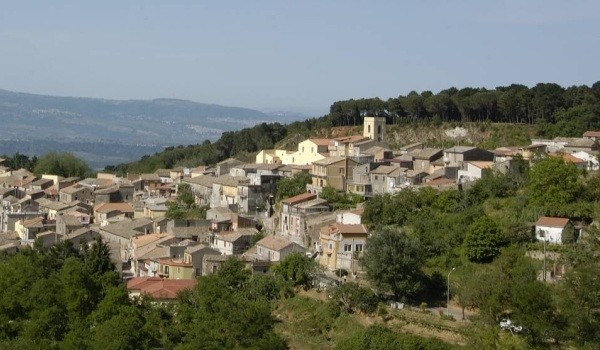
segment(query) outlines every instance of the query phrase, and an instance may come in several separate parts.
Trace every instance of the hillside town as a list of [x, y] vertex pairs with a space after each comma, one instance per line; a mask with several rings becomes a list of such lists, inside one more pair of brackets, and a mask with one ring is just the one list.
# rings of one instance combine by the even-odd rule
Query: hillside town
[[[360, 219], [364, 210], [361, 204], [349, 209], [337, 210], [320, 194], [326, 189], [358, 196], [364, 201], [374, 196], [428, 187], [440, 190], [467, 188], [488, 172], [512, 173], [516, 159], [530, 164], [547, 157], [560, 158], [584, 171], [598, 170], [598, 131], [588, 131], [578, 138], [533, 139], [529, 146], [519, 147], [508, 145], [491, 150], [465, 146], [454, 146], [446, 149], [425, 147], [421, 142], [392, 150], [386, 142], [385, 118], [364, 117], [363, 135], [353, 135], [331, 139], [309, 138], [299, 143], [296, 151], [274, 149], [262, 150], [256, 156], [256, 163], [250, 164], [231, 158], [209, 167], [162, 169], [146, 174], [128, 174], [122, 177], [106, 173], [98, 173], [96, 178], [64, 178], [50, 173], [38, 177], [25, 169], [0, 168], [0, 194], [2, 199], [0, 251], [14, 252], [25, 246], [50, 246], [59, 242], [70, 241], [76, 246], [89, 243], [100, 238], [110, 246], [112, 259], [131, 293], [147, 292], [156, 297], [172, 299], [180, 289], [192, 287], [194, 277], [214, 274], [229, 256], [237, 256], [255, 273], [265, 273], [271, 265], [282, 260], [291, 253], [298, 252], [315, 260], [330, 278], [361, 278], [362, 270], [359, 258], [367, 243], [369, 231]], [[564, 229], [582, 230], [582, 223], [559, 217], [540, 216], [532, 227], [538, 240], [551, 244], [560, 244]], [[188, 186], [198, 206], [206, 208], [206, 217], [197, 219], [169, 219], [166, 215], [169, 204], [175, 201], [181, 186]], [[300, 173], [308, 174], [311, 180], [304, 193], [277, 201], [277, 181]]]

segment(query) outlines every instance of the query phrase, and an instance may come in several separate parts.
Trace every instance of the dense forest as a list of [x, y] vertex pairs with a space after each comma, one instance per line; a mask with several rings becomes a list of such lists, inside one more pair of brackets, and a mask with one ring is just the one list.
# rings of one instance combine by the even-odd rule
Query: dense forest
[[[265, 123], [249, 128], [223, 133], [220, 139], [214, 142], [208, 140], [196, 145], [169, 147], [162, 152], [146, 156], [136, 162], [105, 167], [107, 171], [122, 173], [129, 172], [151, 172], [159, 168], [168, 168], [176, 166], [193, 166], [213, 164], [232, 156], [248, 160], [252, 159], [252, 154], [262, 149], [272, 148], [289, 138], [296, 141], [332, 127], [361, 125], [365, 116], [378, 116], [386, 118], [388, 124], [401, 125], [455, 123], [499, 123], [532, 124], [536, 126], [538, 137], [579, 136], [585, 131], [600, 129], [600, 81], [590, 87], [585, 85], [565, 88], [553, 83], [540, 83], [531, 88], [516, 84], [490, 90], [483, 88], [450, 88], [433, 95], [432, 91], [414, 92], [385, 101], [378, 98], [356, 99], [334, 102], [328, 115], [283, 125], [278, 123]], [[293, 149], [297, 142], [290, 142], [287, 147]]]

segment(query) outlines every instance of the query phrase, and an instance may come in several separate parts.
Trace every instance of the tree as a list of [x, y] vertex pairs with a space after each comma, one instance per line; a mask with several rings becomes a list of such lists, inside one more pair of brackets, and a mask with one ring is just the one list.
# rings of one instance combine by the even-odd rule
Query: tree
[[289, 281], [295, 286], [302, 286], [306, 288], [309, 288], [317, 268], [316, 262], [312, 259], [300, 253], [292, 253], [287, 256], [278, 264], [273, 269], [273, 273], [282, 277], [284, 280]]
[[38, 159], [33, 171], [37, 176], [41, 176], [43, 174], [51, 174], [66, 177], [76, 177], [83, 178], [91, 175], [92, 171], [86, 163], [70, 153], [58, 153], [50, 152]]
[[492, 260], [499, 254], [503, 236], [500, 227], [492, 220], [486, 216], [484, 216], [474, 221], [469, 227], [465, 239], [465, 245], [467, 258], [472, 261], [482, 263], [489, 262]]
[[221, 275], [215, 275], [199, 277], [198, 283], [194, 289], [185, 291], [179, 295], [179, 300], [174, 320], [178, 327], [177, 333], [181, 335], [181, 339], [174, 341], [178, 344], [175, 349], [239, 349], [243, 348], [266, 349], [287, 349], [285, 342], [273, 329], [275, 323], [270, 304], [262, 298], [251, 298], [242, 290], [230, 289], [229, 284]]
[[371, 314], [376, 310], [378, 303], [378, 299], [375, 293], [369, 289], [361, 286], [353, 282], [349, 282], [343, 284], [335, 289], [331, 295], [331, 299], [330, 302], [334, 303], [346, 312], [353, 313], [359, 311], [367, 314]]
[[177, 197], [176, 201], [167, 203], [167, 210], [165, 217], [169, 219], [193, 219], [205, 217], [205, 207], [197, 206], [195, 203], [195, 196], [190, 185], [186, 183], [181, 183], [177, 185]]
[[574, 164], [566, 163], [560, 158], [549, 157], [540, 161], [534, 165], [529, 174], [528, 189], [532, 205], [542, 209], [548, 215], [552, 215], [566, 204], [573, 203], [578, 197], [582, 190], [582, 187], [577, 169]]
[[415, 295], [421, 290], [423, 277], [421, 269], [423, 262], [422, 248], [418, 240], [407, 235], [399, 229], [390, 227], [386, 227], [372, 233], [372, 234], [367, 240], [365, 250], [361, 261], [366, 270], [368, 279], [373, 282], [375, 287], [384, 292], [392, 292], [396, 298], [407, 299]]
[[277, 201], [287, 198], [295, 196], [306, 192], [306, 185], [311, 183], [312, 181], [310, 174], [303, 172], [297, 173], [291, 178], [284, 177], [277, 182], [276, 189], [276, 197]]

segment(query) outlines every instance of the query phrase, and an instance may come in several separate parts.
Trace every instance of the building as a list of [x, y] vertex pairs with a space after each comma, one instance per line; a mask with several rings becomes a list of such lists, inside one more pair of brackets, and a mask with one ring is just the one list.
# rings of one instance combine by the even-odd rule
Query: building
[[317, 198], [315, 194], [309, 193], [305, 193], [293, 197], [287, 198], [281, 201], [281, 207], [279, 231], [283, 234], [299, 238], [303, 238], [308, 229], [307, 220], [310, 216], [324, 212], [329, 211], [329, 206], [326, 200]]
[[318, 250], [320, 252], [319, 263], [323, 266], [331, 270], [344, 269], [351, 272], [355, 272], [361, 269], [357, 261], [364, 249], [369, 233], [365, 225], [359, 224], [347, 224], [335, 223], [321, 228], [320, 235], [320, 240]]
[[373, 140], [381, 141], [385, 141], [386, 125], [386, 119], [383, 117], [364, 117], [363, 122], [363, 136], [367, 137]]
[[194, 277], [202, 276], [202, 265], [204, 256], [208, 254], [211, 255], [220, 254], [220, 251], [212, 248], [205, 244], [198, 244], [194, 246], [189, 246], [185, 249], [183, 259], [185, 263], [192, 264]]
[[476, 180], [481, 179], [486, 172], [492, 171], [495, 163], [491, 161], [468, 161], [463, 163], [463, 167], [458, 170], [458, 176], [459, 182], [467, 182]]
[[148, 296], [157, 301], [175, 301], [180, 292], [187, 289], [193, 289], [197, 283], [197, 279], [181, 279], [177, 280], [171, 279], [165, 279], [158, 277], [136, 277], [127, 281], [127, 289], [131, 298], [144, 296]]
[[540, 217], [535, 224], [535, 232], [536, 238], [540, 241], [545, 241], [549, 243], [559, 244], [563, 244], [563, 238], [567, 235], [575, 237], [575, 229], [569, 218], [549, 217]]
[[287, 154], [282, 160], [282, 164], [309, 165], [316, 161], [323, 159], [329, 156], [329, 147], [333, 145], [333, 140], [328, 139], [310, 138], [303, 141], [298, 144], [298, 150], [295, 152]]
[[261, 150], [257, 155], [255, 159], [255, 164], [282, 164], [284, 158], [285, 160], [287, 156], [293, 152], [285, 150], [275, 149], [269, 149], [265, 150]]
[[304, 254], [307, 249], [296, 243], [280, 237], [270, 235], [265, 237], [256, 243], [256, 254], [263, 259], [268, 261], [277, 262], [283, 260], [287, 256], [295, 252]]
[[210, 247], [217, 250], [224, 255], [235, 255], [243, 253], [250, 248], [251, 244], [252, 238], [258, 231], [253, 228], [244, 228], [234, 231], [223, 231], [214, 235], [211, 242]]
[[455, 146], [445, 150], [444, 153], [444, 161], [447, 167], [456, 167], [461, 168], [465, 162], [470, 161], [493, 161], [495, 155], [491, 152], [474, 147], [464, 146]]
[[351, 182], [353, 178], [353, 169], [359, 165], [358, 162], [348, 157], [330, 157], [317, 161], [313, 162], [312, 172], [311, 170], [312, 182], [311, 191], [320, 192], [325, 186], [330, 186], [339, 191], [346, 191], [348, 182]]

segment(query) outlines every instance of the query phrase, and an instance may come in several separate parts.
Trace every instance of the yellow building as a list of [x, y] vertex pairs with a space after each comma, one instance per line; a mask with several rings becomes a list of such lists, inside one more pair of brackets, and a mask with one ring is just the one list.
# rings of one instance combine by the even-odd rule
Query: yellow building
[[262, 150], [257, 154], [256, 159], [256, 164], [282, 164], [283, 159], [289, 154], [294, 153], [286, 150], [274, 149], [270, 149], [268, 150]]
[[283, 164], [309, 165], [316, 161], [323, 159], [329, 156], [329, 147], [333, 145], [333, 140], [327, 139], [310, 138], [299, 143], [298, 146], [298, 151], [290, 154], [283, 158], [282, 163]]
[[323, 266], [331, 270], [344, 269], [350, 272], [354, 272], [361, 269], [357, 261], [364, 249], [368, 235], [368, 231], [364, 224], [348, 224], [334, 223], [322, 228], [320, 232], [320, 252], [319, 263]]
[[181, 259], [168, 258], [158, 259], [158, 275], [165, 278], [172, 279], [194, 279], [194, 270], [192, 262], [188, 263]]

